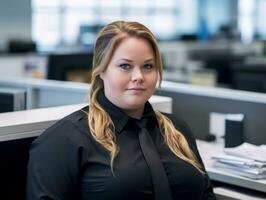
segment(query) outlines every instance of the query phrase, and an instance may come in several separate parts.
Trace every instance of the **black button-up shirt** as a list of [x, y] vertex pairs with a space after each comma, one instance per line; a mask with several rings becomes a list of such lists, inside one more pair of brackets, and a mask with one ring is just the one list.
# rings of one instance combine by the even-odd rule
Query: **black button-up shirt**
[[[150, 200], [154, 199], [153, 187], [152, 185], [151, 174], [145, 160], [139, 143], [138, 134], [139, 129], [136, 123], [137, 120], [128, 116], [112, 103], [101, 93], [98, 98], [99, 102], [110, 116], [115, 126], [115, 130], [116, 142], [120, 149], [113, 166], [114, 174], [112, 174], [110, 166], [110, 155], [104, 148], [93, 139], [89, 130], [87, 113], [89, 108], [87, 107], [68, 116], [58, 122], [48, 129], [33, 142], [30, 151], [30, 158], [28, 166], [28, 173], [27, 196], [28, 200], [46, 199], [61, 200], [109, 200], [113, 199], [118, 200], [123, 199]], [[193, 166], [175, 156], [165, 144], [159, 129], [155, 114], [149, 102], [146, 102], [143, 117], [148, 119], [148, 129], [155, 144], [168, 178], [172, 195], [174, 200], [182, 200], [215, 199], [208, 176], [201, 173]], [[174, 117], [173, 121], [177, 129], [183, 133], [187, 140], [192, 150], [201, 162], [201, 159], [197, 150], [196, 144], [191, 132], [184, 122]]]

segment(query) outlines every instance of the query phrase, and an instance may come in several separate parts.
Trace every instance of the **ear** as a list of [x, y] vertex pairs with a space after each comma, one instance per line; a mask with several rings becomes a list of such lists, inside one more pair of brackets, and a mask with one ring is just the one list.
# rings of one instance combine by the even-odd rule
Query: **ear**
[[104, 72], [101, 72], [99, 76], [103, 81], [104, 79]]

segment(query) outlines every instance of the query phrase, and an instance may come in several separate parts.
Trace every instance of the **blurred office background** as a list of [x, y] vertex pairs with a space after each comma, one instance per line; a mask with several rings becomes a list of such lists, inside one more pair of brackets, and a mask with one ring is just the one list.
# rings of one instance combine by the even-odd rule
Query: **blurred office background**
[[159, 42], [162, 54], [165, 70], [164, 79], [179, 82], [262, 92], [266, 92], [266, 50], [265, 46], [266, 36], [266, 25], [265, 20], [266, 0], [133, 0], [0, 0], [0, 74], [7, 76], [31, 77], [84, 82], [90, 82], [90, 76], [93, 44], [97, 33], [105, 24], [115, 20], [123, 20], [138, 21], [144, 24], [152, 30]]

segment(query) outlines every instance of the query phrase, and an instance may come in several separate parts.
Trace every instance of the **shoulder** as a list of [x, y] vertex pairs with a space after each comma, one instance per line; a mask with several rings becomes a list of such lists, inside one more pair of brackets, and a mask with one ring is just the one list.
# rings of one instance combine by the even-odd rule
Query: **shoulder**
[[181, 132], [181, 134], [185, 137], [187, 141], [189, 146], [191, 149], [195, 154], [198, 159], [203, 166], [202, 160], [197, 147], [196, 140], [191, 129], [187, 123], [181, 118], [178, 117], [178, 116], [171, 114], [165, 114], [164, 112], [164, 115], [168, 117], [172, 122], [177, 130]]
[[90, 139], [89, 136], [89, 130], [87, 117], [88, 115], [88, 107], [85, 107], [72, 113], [69, 115], [58, 121], [54, 124], [48, 128], [34, 141], [32, 146], [43, 144], [60, 145], [67, 143], [67, 144], [76, 145], [82, 145], [80, 144], [85, 143]]
[[45, 130], [32, 144], [29, 151], [28, 172], [28, 187], [30, 187], [30, 193], [28, 194], [35, 196], [34, 199], [40, 199], [36, 196], [52, 196], [57, 199], [69, 199], [78, 189], [80, 173], [82, 168], [86, 162], [92, 146], [87, 144], [91, 142], [89, 138], [86, 113], [81, 110], [79, 110], [60, 120], [50, 127]]
[[163, 113], [161, 114], [163, 114], [171, 120], [176, 129], [182, 133], [187, 140], [190, 145], [195, 146], [196, 144], [195, 138], [193, 133], [190, 127], [186, 121], [185, 121], [181, 118], [173, 114]]
[[189, 146], [203, 167], [204, 167], [201, 157], [198, 150], [195, 138], [191, 129], [187, 123], [182, 119], [177, 116], [176, 115], [163, 113], [164, 115], [170, 119], [177, 130], [184, 136], [187, 141]]

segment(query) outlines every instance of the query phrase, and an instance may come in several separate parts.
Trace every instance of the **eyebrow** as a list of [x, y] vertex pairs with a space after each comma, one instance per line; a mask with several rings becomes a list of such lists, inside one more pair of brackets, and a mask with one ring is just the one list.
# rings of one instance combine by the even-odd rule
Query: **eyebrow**
[[150, 62], [152, 62], [150, 61], [155, 62], [155, 59], [153, 58], [151, 58], [146, 60], [145, 59], [144, 63]]
[[117, 61], [121, 61], [134, 62], [132, 60], [124, 58], [120, 59]]
[[[132, 62], [134, 61], [129, 59], [123, 58], [118, 60], [119, 61], [123, 61]], [[145, 60], [144, 63], [151, 62], [151, 61], [155, 62], [155, 59], [153, 58], [152, 58]]]

